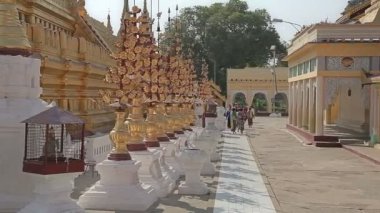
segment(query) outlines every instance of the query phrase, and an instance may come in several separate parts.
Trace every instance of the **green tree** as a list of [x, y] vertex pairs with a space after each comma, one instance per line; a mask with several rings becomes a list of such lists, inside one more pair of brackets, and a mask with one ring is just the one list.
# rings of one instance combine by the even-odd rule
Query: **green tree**
[[266, 10], [260, 9], [250, 11], [246, 2], [242, 0], [230, 0], [227, 4], [215, 3], [210, 6], [195, 6], [182, 9], [180, 15], [173, 20], [169, 31], [169, 25], [167, 24], [165, 33], [162, 37], [162, 48], [165, 49], [172, 41], [175, 30], [175, 22], [180, 23], [181, 27], [176, 29], [182, 40], [182, 46], [184, 54], [188, 54], [190, 49], [194, 58], [194, 63], [199, 76], [202, 58], [206, 59], [209, 65], [209, 79], [213, 79], [214, 75], [213, 72], [215, 69], [217, 77], [216, 82], [221, 88], [223, 93], [226, 94], [226, 72], [227, 68], [242, 68], [248, 66], [266, 66], [271, 55], [270, 49], [271, 45], [276, 45], [278, 55], [285, 55], [286, 49], [284, 45], [280, 42], [278, 34], [272, 25], [270, 16]]

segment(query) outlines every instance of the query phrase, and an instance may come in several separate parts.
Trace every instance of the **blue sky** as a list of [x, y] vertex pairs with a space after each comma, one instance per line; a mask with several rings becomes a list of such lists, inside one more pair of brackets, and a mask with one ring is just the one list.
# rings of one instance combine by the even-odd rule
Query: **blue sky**
[[[267, 10], [273, 18], [279, 18], [284, 20], [302, 25], [306, 25], [327, 20], [331, 22], [335, 21], [340, 15], [347, 3], [347, 0], [247, 0], [249, 6], [251, 10], [259, 8], [263, 8]], [[100, 21], [106, 22], [108, 11], [110, 11], [111, 17], [111, 21], [114, 31], [118, 30], [120, 23], [120, 19], [124, 0], [86, 0], [86, 7], [89, 14]], [[160, 10], [163, 14], [161, 20], [161, 25], [162, 27], [167, 20], [167, 10], [170, 6], [173, 16], [175, 12], [175, 5], [178, 4], [180, 8], [196, 5], [209, 5], [218, 2], [228, 2], [228, 0], [160, 0]], [[288, 41], [291, 40], [296, 30], [291, 25], [283, 23], [276, 23], [275, 26], [282, 40]], [[150, 2], [153, 1], [153, 14], [157, 14], [158, 6], [158, 0], [147, 0], [149, 11], [150, 9]], [[135, 0], [136, 4], [142, 7], [143, 3], [143, 0]], [[133, 5], [134, 0], [130, 0], [130, 5]]]

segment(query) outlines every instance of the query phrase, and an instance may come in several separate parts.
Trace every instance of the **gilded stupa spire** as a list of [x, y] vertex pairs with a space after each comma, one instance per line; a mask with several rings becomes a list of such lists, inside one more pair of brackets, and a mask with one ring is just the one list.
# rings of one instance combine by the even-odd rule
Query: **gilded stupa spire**
[[113, 31], [111, 23], [110, 11], [108, 12], [107, 21], [107, 26], [106, 26], [108, 30], [112, 33], [113, 33]]
[[147, 7], [147, 2], [148, 1], [144, 0], [143, 11], [144, 14], [149, 14]]
[[29, 55], [31, 52], [31, 46], [26, 34], [24, 27], [20, 23], [18, 16], [18, 12], [16, 6], [16, 0], [3, 0], [0, 6], [0, 55]]
[[125, 19], [129, 18], [130, 17], [130, 13], [129, 0], [124, 0], [124, 7], [122, 13], [121, 19], [121, 23], [120, 28], [118, 33], [119, 37], [120, 35], [125, 29]]
[[129, 4], [129, 0], [124, 0], [124, 6], [121, 19], [123, 20], [125, 18], [129, 16], [130, 10]]

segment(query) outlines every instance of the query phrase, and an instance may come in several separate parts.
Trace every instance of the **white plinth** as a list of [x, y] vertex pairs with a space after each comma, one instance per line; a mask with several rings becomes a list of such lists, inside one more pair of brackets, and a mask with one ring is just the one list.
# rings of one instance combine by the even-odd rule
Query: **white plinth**
[[186, 194], [203, 195], [208, 193], [209, 191], [206, 184], [202, 182], [200, 178], [200, 174], [202, 166], [207, 159], [207, 154], [204, 150], [190, 149], [185, 149], [179, 154], [178, 158], [184, 166], [185, 174], [185, 181], [181, 182], [180, 186], [178, 188], [178, 194]]
[[180, 175], [179, 170], [178, 172], [173, 164], [174, 163], [178, 164], [175, 159], [171, 159], [175, 157], [175, 146], [174, 141], [169, 141], [171, 142], [160, 142], [160, 145], [165, 148], [165, 150], [162, 155], [160, 159], [160, 163], [163, 173], [166, 173], [173, 181], [177, 181], [179, 179]]
[[179, 140], [181, 139], [175, 139], [177, 140], [172, 140], [170, 144], [168, 144], [167, 148], [166, 146], [167, 150], [164, 154], [165, 154], [165, 159], [167, 164], [171, 167], [172, 167], [175, 172], [172, 177], [173, 179], [178, 180], [178, 178], [182, 175], [184, 175], [184, 173], [183, 169], [178, 160], [176, 156], [176, 152], [179, 152]]
[[152, 186], [140, 183], [137, 173], [139, 168], [141, 167], [141, 162], [132, 160], [126, 161], [116, 161], [106, 160], [96, 166], [100, 174], [101, 179], [85, 193], [79, 199], [78, 204], [85, 209], [120, 211], [146, 211], [157, 199]]
[[215, 152], [216, 152], [216, 142], [217, 144], [215, 137], [209, 136], [210, 135], [205, 135], [203, 134], [196, 140], [194, 142], [195, 147], [202, 150], [206, 152], [207, 158], [203, 166], [201, 171], [201, 175], [206, 176], [212, 176], [216, 174], [216, 169], [214, 164], [212, 163], [211, 162], [211, 154]]
[[221, 161], [221, 157], [220, 153], [217, 152], [217, 150], [219, 146], [220, 143], [223, 143], [223, 138], [222, 140], [221, 136], [217, 136], [215, 141], [216, 141], [211, 150], [210, 158], [212, 162], [216, 162]]
[[159, 161], [162, 153], [160, 150], [155, 149], [151, 149], [146, 151], [131, 151], [130, 154], [133, 160], [141, 161], [142, 163], [141, 169], [138, 172], [141, 183], [142, 182], [153, 186], [155, 190], [156, 195], [159, 197], [166, 197], [170, 193], [171, 193], [174, 188], [173, 182], [168, 175], [163, 174], [161, 168]]
[[226, 128], [226, 119], [223, 117], [219, 118], [221, 117], [217, 117], [215, 121], [215, 124], [218, 130], [221, 131], [225, 130]]
[[39, 99], [42, 90], [40, 86], [40, 59], [28, 58], [20, 56], [6, 56], [0, 55], [0, 143], [0, 169], [1, 173], [0, 190], [0, 212], [16, 212], [28, 204], [34, 199], [34, 195], [33, 191], [35, 186], [34, 179], [27, 174], [22, 172], [25, 138], [25, 125], [20, 122], [47, 109], [47, 103]]
[[68, 174], [50, 175], [37, 175], [31, 174], [38, 182], [35, 189], [36, 196], [34, 200], [18, 212], [21, 213], [60, 213], [64, 212], [77, 213], [84, 213], [84, 211], [81, 207], [77, 205], [75, 201], [70, 198], [71, 193], [73, 188], [73, 179], [81, 173], [66, 173]]
[[216, 118], [214, 117], [207, 117], [205, 118], [206, 128], [205, 126], [206, 130], [218, 130], [218, 129], [215, 124]]
[[271, 117], [280, 117], [283, 115], [280, 113], [274, 113], [276, 112], [272, 113], [268, 116]]

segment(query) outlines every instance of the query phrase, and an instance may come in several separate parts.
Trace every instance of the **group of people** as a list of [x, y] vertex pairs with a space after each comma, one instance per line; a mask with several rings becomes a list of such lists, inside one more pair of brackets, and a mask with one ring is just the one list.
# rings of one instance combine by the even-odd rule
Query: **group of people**
[[244, 107], [240, 107], [236, 106], [232, 107], [230, 105], [227, 110], [225, 114], [227, 121], [227, 126], [232, 132], [235, 135], [236, 131], [240, 131], [241, 135], [242, 133], [243, 135], [245, 122], [248, 121], [248, 124], [249, 128], [252, 128], [253, 122], [253, 120], [255, 116], [255, 111], [253, 107], [248, 107], [250, 108]]

